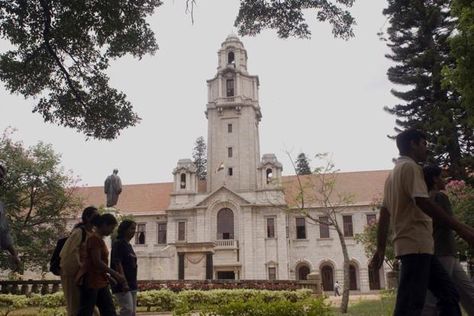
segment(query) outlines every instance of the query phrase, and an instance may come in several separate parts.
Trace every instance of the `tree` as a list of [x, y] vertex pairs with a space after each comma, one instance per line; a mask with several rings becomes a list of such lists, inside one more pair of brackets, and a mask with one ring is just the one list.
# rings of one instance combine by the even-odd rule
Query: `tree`
[[[80, 208], [80, 202], [73, 194], [76, 181], [71, 174], [65, 172], [60, 166], [60, 156], [53, 151], [51, 145], [40, 143], [27, 148], [20, 142], [12, 141], [12, 131], [6, 130], [0, 140], [0, 159], [6, 162], [8, 172], [4, 185], [0, 187], [0, 198], [5, 204], [5, 208], [9, 217], [13, 236], [16, 241], [17, 248], [26, 268], [43, 272], [48, 271], [49, 260], [59, 236], [64, 236], [67, 218]], [[0, 266], [4, 270], [8, 265], [2, 256]]]
[[[154, 35], [146, 20], [162, 4], [162, 0], [110, 0], [98, 1], [64, 0], [9, 1], [1, 0], [0, 5], [0, 36], [12, 45], [12, 49], [0, 54], [0, 79], [11, 93], [20, 94], [26, 98], [39, 98], [32, 111], [43, 115], [44, 121], [75, 129], [89, 137], [112, 140], [117, 137], [123, 129], [136, 125], [140, 120], [124, 93], [111, 87], [106, 72], [110, 61], [128, 54], [140, 58], [147, 54], [154, 54], [158, 48]], [[354, 0], [296, 1], [253, 1], [241, 0], [241, 6], [235, 24], [241, 35], [255, 35], [265, 28], [277, 29], [279, 36], [283, 38], [290, 36], [309, 37], [310, 33], [301, 10], [314, 9], [317, 13], [317, 19], [332, 24], [334, 36], [345, 38], [353, 36], [353, 19], [348, 11], [343, 9], [352, 6]], [[191, 7], [191, 16], [195, 0], [186, 0], [186, 4]]]
[[204, 137], [201, 136], [196, 139], [195, 146], [193, 150], [193, 161], [197, 169], [197, 176], [199, 180], [206, 180], [207, 174], [207, 149]]
[[[294, 200], [288, 202], [294, 205], [289, 206], [288, 212], [294, 214], [300, 214], [305, 216], [312, 224], [327, 225], [329, 229], [336, 231], [340, 243], [344, 261], [343, 273], [344, 277], [342, 299], [340, 309], [341, 313], [347, 313], [349, 298], [350, 277], [349, 273], [350, 259], [342, 225], [342, 212], [353, 203], [353, 195], [346, 192], [338, 192], [336, 188], [338, 171], [333, 163], [327, 154], [319, 154], [315, 157], [321, 161], [321, 166], [317, 167], [312, 174], [303, 176], [296, 173], [297, 183], [295, 188], [288, 188], [294, 192], [286, 192], [284, 196], [295, 196]], [[289, 159], [292, 161], [291, 157], [288, 152]], [[296, 165], [293, 166], [296, 172]]]
[[[450, 40], [451, 54], [455, 59], [455, 65], [445, 65], [444, 70], [445, 79], [444, 83], [456, 90], [461, 96], [461, 105], [465, 114], [463, 118], [465, 121], [463, 125], [467, 129], [462, 135], [469, 135], [474, 129], [474, 36], [474, 8], [471, 1], [467, 0], [456, 0], [452, 1], [452, 14], [457, 18], [456, 27], [457, 33]], [[470, 168], [470, 172], [474, 172], [474, 157], [471, 155], [467, 164]], [[472, 148], [472, 137], [471, 144], [470, 148]]]
[[[377, 236], [378, 222], [374, 223], [370, 223], [364, 227], [364, 231], [360, 234], [356, 234], [355, 238], [356, 242], [362, 244], [364, 248], [365, 253], [368, 258], [372, 258], [376, 252], [377, 246]], [[386, 244], [384, 261], [389, 267], [393, 271], [398, 270], [398, 260], [395, 256], [394, 246], [392, 240], [392, 232], [390, 228], [388, 235]], [[380, 210], [381, 204], [381, 199], [375, 198], [373, 204], [373, 209]]]
[[296, 164], [296, 169], [295, 167], [296, 174], [300, 175], [304, 175], [311, 174], [311, 168], [310, 168], [308, 159], [304, 153], [300, 153], [297, 157]]
[[466, 125], [467, 112], [461, 105], [459, 94], [447, 88], [442, 85], [442, 67], [454, 65], [454, 60], [450, 55], [449, 38], [453, 32], [455, 25], [450, 13], [449, 1], [430, 1], [416, 0], [412, 1], [390, 0], [388, 6], [384, 11], [388, 18], [391, 25], [388, 29], [389, 43], [392, 53], [386, 56], [397, 64], [388, 70], [388, 77], [391, 82], [398, 85], [404, 86], [404, 90], [392, 90], [393, 95], [400, 99], [401, 103], [391, 107], [385, 107], [386, 111], [396, 116], [397, 132], [405, 129], [417, 128], [427, 132], [433, 158], [438, 165], [447, 166], [452, 177], [461, 178], [467, 178], [466, 168], [474, 149], [474, 135], [471, 128]]
[[355, 0], [336, 0], [330, 1], [326, 0], [322, 1], [306, 0], [289, 0], [285, 1], [273, 0], [268, 1], [258, 0], [241, 0], [239, 12], [234, 25], [239, 28], [239, 34], [244, 35], [254, 35], [258, 34], [264, 29], [276, 29], [277, 33], [280, 38], [286, 38], [294, 36], [302, 38], [308, 38], [311, 34], [305, 19], [303, 10], [313, 10], [317, 11], [316, 18], [320, 21], [328, 21], [332, 26], [332, 32], [335, 37], [339, 37], [346, 39], [354, 36], [352, 28], [355, 23], [354, 19], [348, 11], [343, 8], [351, 8]]

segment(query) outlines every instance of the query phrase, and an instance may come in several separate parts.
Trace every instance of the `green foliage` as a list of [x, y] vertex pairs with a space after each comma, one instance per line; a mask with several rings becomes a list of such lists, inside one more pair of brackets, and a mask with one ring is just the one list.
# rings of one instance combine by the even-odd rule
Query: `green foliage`
[[7, 315], [14, 310], [19, 309], [25, 308], [28, 304], [28, 300], [26, 296], [15, 295], [5, 294], [0, 294], [0, 306], [1, 310], [0, 315], [5, 316]]
[[266, 302], [256, 299], [247, 300], [247, 301], [236, 300], [223, 305], [218, 305], [208, 308], [199, 315], [240, 316], [272, 316], [276, 315], [283, 316], [317, 316], [332, 315], [328, 304], [324, 303], [324, 298], [320, 297], [320, 298], [297, 302], [292, 302], [281, 300]]
[[30, 297], [28, 303], [30, 306], [34, 306], [44, 308], [58, 308], [64, 306], [65, 306], [65, 301], [64, 297], [63, 292], [58, 292], [53, 294], [41, 295], [35, 294]]
[[[0, 139], [0, 159], [6, 162], [8, 170], [4, 184], [0, 188], [0, 199], [4, 202], [7, 213], [10, 219], [12, 234], [16, 240], [17, 248], [26, 267], [43, 272], [48, 271], [47, 265], [51, 254], [59, 237], [64, 235], [66, 220], [73, 210], [77, 210], [80, 204], [73, 192], [75, 181], [72, 175], [64, 171], [60, 165], [60, 156], [56, 154], [50, 145], [42, 143], [26, 148], [21, 142], [16, 142], [12, 140], [10, 131], [6, 131]], [[0, 267], [5, 268], [9, 265], [3, 256], [0, 260]]]
[[199, 180], [206, 180], [207, 176], [207, 149], [204, 137], [201, 136], [196, 139], [195, 145], [192, 156], [193, 156], [193, 162], [195, 165], [197, 169], [196, 173]]
[[309, 163], [309, 160], [305, 154], [306, 153], [300, 153], [297, 157], [295, 164], [296, 166], [295, 170], [298, 175], [308, 175], [312, 173]]
[[[448, 65], [444, 67], [445, 84], [457, 90], [461, 95], [462, 108], [466, 111], [466, 126], [472, 131], [474, 128], [474, 41], [474, 7], [471, 0], [452, 0], [452, 9], [453, 15], [457, 18], [456, 25], [457, 33], [450, 40], [451, 54], [456, 60], [455, 65]], [[473, 157], [471, 155], [470, 167], [474, 165]]]
[[158, 0], [116, 1], [98, 1], [88, 2], [75, 0], [3, 1], [0, 7], [0, 32], [2, 37], [10, 42], [14, 48], [0, 55], [0, 78], [10, 92], [20, 94], [26, 97], [39, 97], [39, 101], [34, 108], [34, 112], [40, 113], [46, 121], [73, 128], [89, 136], [101, 139], [111, 139], [116, 137], [122, 129], [136, 124], [140, 119], [132, 110], [131, 105], [124, 94], [109, 86], [109, 79], [106, 73], [110, 60], [128, 54], [139, 58], [148, 53], [153, 53], [158, 49], [154, 35], [145, 19], [162, 3]]
[[332, 32], [335, 37], [339, 37], [346, 39], [353, 37], [353, 27], [355, 23], [354, 19], [346, 9], [352, 7], [354, 0], [316, 1], [307, 0], [289, 1], [283, 1], [273, 0], [267, 1], [241, 0], [239, 12], [234, 25], [237, 27], [241, 35], [254, 35], [258, 34], [265, 29], [276, 29], [278, 36], [282, 38], [294, 37], [306, 38], [310, 37], [311, 33], [306, 22], [304, 11], [309, 10], [317, 12], [316, 19], [321, 22], [328, 21], [332, 27]]
[[[377, 248], [377, 233], [378, 223], [365, 226], [363, 232], [355, 235], [354, 239], [359, 243], [363, 245], [365, 253], [368, 258], [372, 258]], [[398, 260], [395, 258], [395, 254], [392, 239], [392, 233], [390, 230], [388, 235], [387, 240], [385, 252], [385, 261], [390, 268], [390, 269], [394, 270], [398, 264]]]
[[415, 0], [411, 1], [397, 0], [388, 0], [388, 7], [383, 11], [390, 23], [388, 30], [389, 43], [392, 53], [386, 56], [396, 64], [388, 69], [388, 77], [390, 81], [402, 89], [393, 89], [391, 93], [402, 102], [390, 107], [385, 107], [386, 111], [396, 116], [396, 131], [412, 128], [420, 129], [428, 134], [430, 151], [437, 165], [448, 167], [451, 176], [457, 178], [467, 178], [466, 168], [473, 170], [472, 152], [474, 151], [474, 137], [472, 125], [468, 122], [472, 117], [462, 104], [459, 94], [451, 88], [442, 85], [443, 78], [442, 67], [452, 68], [455, 64], [454, 58], [450, 56], [451, 50], [449, 40], [455, 29], [455, 23], [451, 13], [449, 5], [450, 1], [431, 1]]
[[[457, 181], [455, 180], [448, 183], [446, 187], [449, 198], [452, 205], [453, 212], [458, 219], [469, 226], [474, 228], [474, 188], [463, 181]], [[467, 244], [464, 240], [458, 238], [458, 251], [462, 256], [466, 256], [469, 258], [474, 258], [474, 249]]]

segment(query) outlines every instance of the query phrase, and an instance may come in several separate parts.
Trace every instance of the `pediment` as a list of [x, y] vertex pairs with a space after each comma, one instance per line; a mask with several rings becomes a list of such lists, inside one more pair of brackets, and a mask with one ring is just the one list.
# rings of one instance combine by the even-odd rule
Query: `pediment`
[[208, 195], [205, 199], [200, 202], [197, 206], [206, 206], [211, 205], [218, 202], [222, 202], [231, 201], [236, 204], [242, 205], [243, 204], [251, 204], [250, 202], [235, 192], [231, 190], [224, 186], [223, 186]]

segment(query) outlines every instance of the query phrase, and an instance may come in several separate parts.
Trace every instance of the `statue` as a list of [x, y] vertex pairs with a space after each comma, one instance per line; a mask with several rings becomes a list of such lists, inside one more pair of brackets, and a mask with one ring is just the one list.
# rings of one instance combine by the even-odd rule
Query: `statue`
[[114, 169], [113, 174], [108, 176], [105, 181], [104, 186], [104, 191], [107, 197], [106, 206], [108, 207], [112, 207], [116, 205], [117, 205], [119, 196], [122, 191], [122, 186], [120, 177], [116, 174], [118, 174], [118, 169]]

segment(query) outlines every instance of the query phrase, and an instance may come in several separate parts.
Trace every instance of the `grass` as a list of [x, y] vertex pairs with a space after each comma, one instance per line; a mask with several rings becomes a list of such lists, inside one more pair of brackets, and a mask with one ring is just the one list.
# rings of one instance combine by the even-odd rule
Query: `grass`
[[339, 307], [334, 307], [333, 310], [335, 316], [339, 316], [343, 315], [348, 316], [392, 316], [395, 302], [395, 297], [383, 297], [382, 299], [376, 300], [361, 300], [354, 302], [350, 304], [348, 309], [348, 313], [344, 314], [339, 312]]

